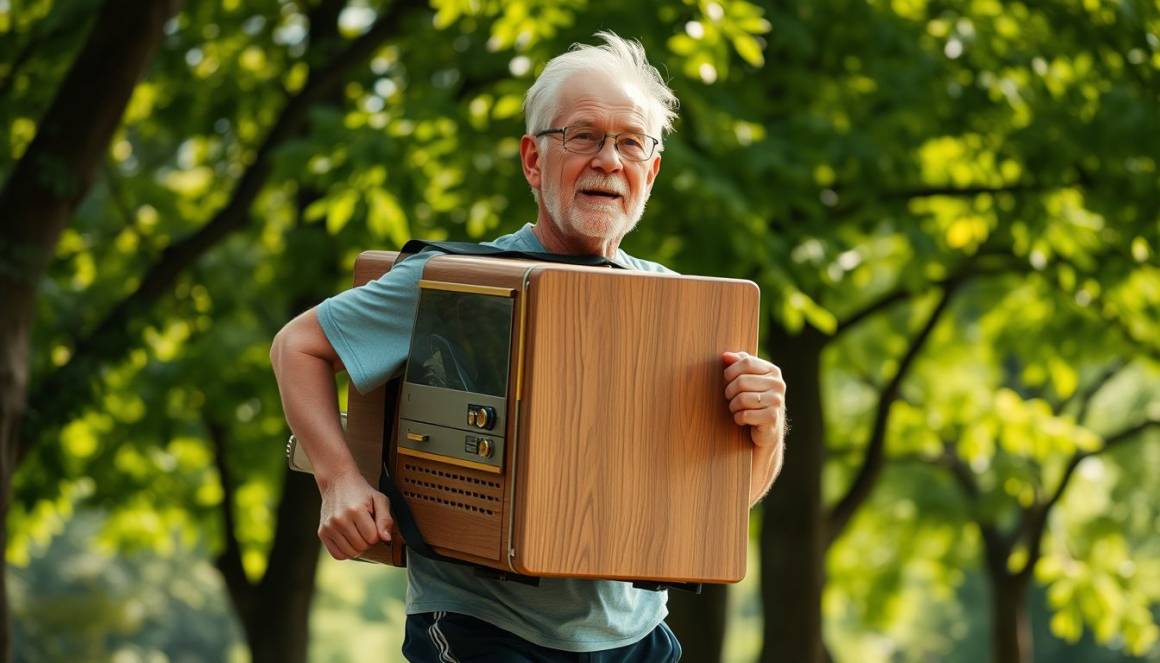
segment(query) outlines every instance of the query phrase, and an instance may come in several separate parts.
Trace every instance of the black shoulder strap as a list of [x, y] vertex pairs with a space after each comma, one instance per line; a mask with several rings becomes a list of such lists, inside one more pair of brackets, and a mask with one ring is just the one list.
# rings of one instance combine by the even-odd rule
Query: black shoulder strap
[[575, 265], [627, 269], [624, 265], [603, 256], [579, 256], [512, 250], [467, 242], [438, 242], [423, 240], [410, 240], [401, 249], [401, 254], [416, 254], [426, 250], [436, 250], [445, 254], [524, 259]]

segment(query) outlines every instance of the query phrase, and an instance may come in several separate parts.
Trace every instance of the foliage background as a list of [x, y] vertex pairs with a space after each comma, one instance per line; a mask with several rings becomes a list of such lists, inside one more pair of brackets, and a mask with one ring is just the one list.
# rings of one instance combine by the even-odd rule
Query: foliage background
[[[725, 660], [810, 660], [817, 653], [793, 649], [815, 629], [835, 660], [1160, 660], [1160, 540], [1155, 477], [1159, 472], [1160, 174], [1160, 5], [1129, 0], [1025, 3], [828, 0], [808, 3], [684, 0], [645, 3], [461, 0], [370, 2], [227, 0], [186, 4], [167, 22], [88, 188], [69, 218], [38, 287], [27, 402], [7, 524], [7, 557], [16, 660], [260, 660], [260, 606], [281, 605], [275, 584], [294, 584], [308, 606], [311, 660], [354, 660], [368, 651], [398, 651], [402, 577], [387, 570], [323, 561], [310, 603], [318, 550], [280, 540], [291, 528], [314, 529], [280, 458], [286, 432], [268, 364], [268, 340], [289, 317], [346, 286], [354, 258], [363, 248], [396, 248], [409, 237], [481, 239], [516, 229], [535, 215], [517, 160], [522, 94], [546, 59], [603, 28], [640, 39], [683, 103], [646, 216], [624, 248], [686, 272], [751, 278], [763, 286], [763, 352], [788, 369], [792, 423], [786, 475], [754, 519], [753, 571], [742, 586], [691, 611], [720, 616]], [[32, 141], [101, 11], [117, 2], [0, 0], [0, 174], [7, 179], [34, 149]], [[72, 186], [50, 158], [37, 170], [49, 189]], [[1002, 648], [1006, 637], [1035, 646]], [[284, 562], [305, 575], [281, 575]]]

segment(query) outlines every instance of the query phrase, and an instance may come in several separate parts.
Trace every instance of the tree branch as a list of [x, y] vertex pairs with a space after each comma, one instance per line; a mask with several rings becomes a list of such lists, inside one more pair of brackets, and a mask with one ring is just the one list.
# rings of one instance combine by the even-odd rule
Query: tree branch
[[1160, 426], [1160, 420], [1154, 419], [1147, 419], [1105, 437], [1104, 443], [1100, 448], [1089, 451], [1079, 451], [1074, 454], [1063, 474], [1059, 483], [1051, 496], [1043, 505], [1044, 510], [1050, 510], [1061, 499], [1074, 472], [1080, 463], [1087, 458], [1101, 454], [1132, 439], [1136, 436], [1150, 428]]
[[[905, 202], [916, 199], [940, 196], [947, 197], [966, 197], [971, 198], [985, 194], [1004, 194], [1039, 193], [1078, 186], [1082, 183], [1062, 183], [1053, 185], [1023, 182], [1002, 185], [942, 186], [923, 186], [906, 189], [886, 190], [862, 199], [856, 199], [850, 204], [836, 206], [831, 213], [834, 217], [849, 216], [865, 205], [868, 200], [900, 201]], [[842, 199], [844, 187], [839, 186], [833, 188]]]
[[1160, 427], [1160, 419], [1147, 419], [1105, 437], [1104, 445], [1092, 451], [1081, 451], [1074, 453], [1063, 473], [1059, 482], [1050, 497], [1045, 502], [1030, 509], [1027, 517], [1018, 534], [1027, 541], [1028, 549], [1027, 562], [1017, 575], [1029, 577], [1041, 555], [1042, 539], [1050, 513], [1062, 498], [1078, 466], [1087, 458], [1098, 455], [1135, 438], [1150, 427]]
[[[1028, 269], [1027, 265], [1011, 254], [995, 253], [993, 254], [979, 254], [971, 257], [966, 264], [951, 275], [943, 279], [930, 282], [928, 286], [946, 288], [951, 284], [961, 282], [970, 278], [993, 275], [998, 275]], [[896, 304], [913, 298], [917, 293], [908, 288], [898, 288], [884, 294], [839, 322], [832, 338], [836, 337], [856, 326], [866, 319]], [[993, 264], [981, 264], [980, 260], [994, 257]]]
[[[898, 288], [881, 296], [839, 322], [833, 335], [835, 338], [843, 333], [856, 326], [866, 319], [898, 303], [910, 300], [916, 293], [910, 289]], [[937, 283], [931, 285], [938, 287]]]
[[82, 15], [76, 10], [84, 8], [82, 3], [66, 3], [61, 7], [54, 8], [53, 12], [64, 12], [65, 16], [57, 18], [57, 26], [37, 35], [37, 28], [44, 24], [44, 21], [34, 26], [26, 40], [8, 66], [8, 70], [0, 81], [0, 99], [6, 99], [10, 97], [12, 87], [24, 66], [36, 56], [49, 51], [61, 52], [59, 41], [63, 41], [62, 37], [72, 37], [73, 33], [82, 32], [94, 17], [87, 13]]
[[73, 212], [89, 190], [109, 142], [123, 116], [123, 112], [140, 77], [152, 60], [166, 20], [176, 11], [177, 1], [140, 3], [123, 0], [108, 0], [99, 10], [90, 32], [47, 110], [38, 122], [36, 135], [0, 189], [0, 209], [4, 209], [5, 223], [0, 224], [0, 242], [7, 250], [0, 265], [0, 290], [34, 289], [50, 261], [58, 239]]
[[142, 238], [136, 223], [136, 216], [118, 177], [113, 165], [106, 161], [102, 168], [109, 191], [109, 197], [114, 207], [124, 220], [125, 227], [133, 232], [138, 239]]
[[[919, 452], [908, 452], [904, 453], [894, 454], [887, 459], [892, 463], [905, 464], [914, 464], [924, 466], [939, 466], [942, 462], [941, 457], [933, 456]], [[850, 448], [845, 451], [852, 454], [859, 450]], [[831, 452], [827, 451], [828, 456]]]
[[426, 4], [418, 0], [397, 0], [370, 28], [319, 70], [311, 72], [304, 87], [289, 100], [258, 150], [252, 163], [239, 180], [229, 201], [208, 223], [191, 235], [168, 246], [145, 272], [137, 289], [115, 305], [95, 327], [74, 342], [72, 356], [68, 362], [43, 378], [31, 391], [28, 424], [22, 437], [17, 461], [22, 460], [44, 431], [54, 424], [68, 420], [91, 397], [90, 377], [101, 363], [111, 361], [127, 353], [134, 337], [126, 331], [135, 317], [169, 292], [182, 273], [228, 236], [246, 227], [251, 221], [249, 209], [267, 180], [272, 169], [272, 153], [292, 136], [305, 121], [310, 108], [324, 97], [353, 67], [367, 59], [383, 42], [401, 31], [401, 15], [406, 10], [425, 11]]
[[1079, 403], [1075, 421], [1082, 426], [1086, 418], [1089, 407], [1096, 394], [1122, 370], [1129, 362], [1124, 358], [1118, 358], [1103, 370], [1082, 392], [1078, 390], [1062, 403], [1056, 412], [1060, 412], [1078, 397]]
[[952, 446], [947, 444], [941, 462], [948, 470], [967, 500], [972, 506], [976, 506], [980, 500], [981, 492], [975, 479], [969, 468], [958, 458]]
[[1035, 183], [1022, 182], [1003, 185], [976, 185], [963, 187], [946, 185], [942, 186], [929, 186], [883, 192], [879, 197], [888, 200], [911, 200], [919, 198], [944, 196], [959, 197], [972, 197], [985, 194], [1036, 192], [1054, 190], [1071, 186], [1070, 184], [1047, 185]]
[[827, 546], [839, 537], [856, 511], [869, 496], [880, 474], [884, 461], [885, 441], [891, 407], [898, 394], [899, 389], [910, 368], [949, 304], [961, 281], [951, 281], [945, 288], [939, 301], [920, 330], [913, 339], [902, 358], [894, 375], [880, 393], [874, 421], [862, 464], [848, 490], [832, 509], [827, 518]]
[[306, 15], [309, 27], [310, 48], [312, 52], [317, 53], [325, 57], [324, 52], [330, 46], [329, 42], [338, 37], [338, 30], [337, 21], [346, 3], [346, 0], [323, 0], [312, 8], [299, 8]]
[[968, 503], [972, 514], [971, 518], [979, 529], [983, 539], [985, 560], [990, 574], [994, 575], [999, 574], [1006, 575], [1006, 560], [1009, 556], [1012, 545], [1011, 539], [1003, 534], [993, 523], [986, 521], [978, 511], [980, 505], [981, 491], [971, 471], [957, 456], [952, 444], [946, 443], [943, 456], [940, 460], [942, 465], [947, 468]]

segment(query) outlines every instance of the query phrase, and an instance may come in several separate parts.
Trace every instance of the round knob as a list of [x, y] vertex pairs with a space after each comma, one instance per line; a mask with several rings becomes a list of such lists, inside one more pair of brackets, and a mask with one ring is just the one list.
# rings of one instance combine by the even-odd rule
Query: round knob
[[489, 409], [484, 407], [476, 411], [476, 425], [480, 428], [490, 428], [490, 424]]
[[493, 450], [491, 441], [487, 439], [481, 439], [478, 444], [478, 455], [485, 458], [491, 457]]

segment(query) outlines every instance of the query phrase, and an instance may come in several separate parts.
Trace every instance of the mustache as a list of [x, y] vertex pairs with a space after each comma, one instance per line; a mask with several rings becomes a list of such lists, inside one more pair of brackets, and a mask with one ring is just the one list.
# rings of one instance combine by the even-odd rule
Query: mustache
[[576, 187], [576, 191], [591, 190], [596, 190], [614, 193], [621, 196], [627, 196], [628, 192], [626, 183], [622, 179], [612, 176], [589, 175], [582, 178], [578, 183]]

